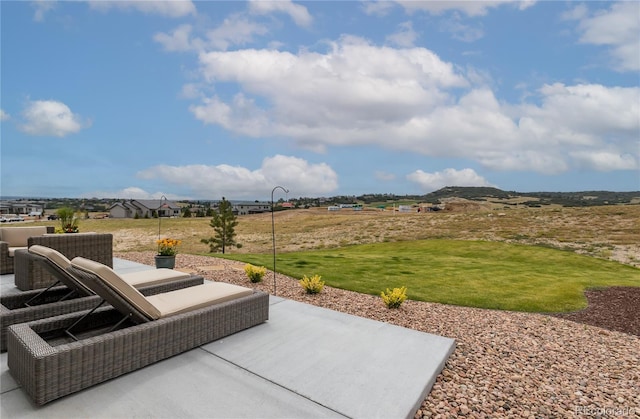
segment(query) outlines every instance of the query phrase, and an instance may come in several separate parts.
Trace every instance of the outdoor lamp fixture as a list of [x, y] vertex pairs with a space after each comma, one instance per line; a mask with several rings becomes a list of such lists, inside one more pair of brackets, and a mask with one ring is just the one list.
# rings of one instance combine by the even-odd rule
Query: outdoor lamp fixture
[[273, 253], [273, 277], [274, 295], [277, 295], [276, 290], [276, 251], [275, 234], [274, 211], [274, 199], [273, 201], [274, 192], [278, 189], [282, 189], [287, 195], [290, 191], [281, 186], [277, 186], [272, 189], [271, 195], [271, 199], [272, 231]]
[[[165, 195], [162, 195], [160, 199], [160, 204], [157, 211], [158, 221], [158, 241], [159, 242], [161, 238], [160, 236], [161, 232], [161, 222], [160, 209], [163, 207], [162, 202], [164, 198], [165, 204], [166, 207], [166, 203], [167, 199]], [[158, 243], [158, 254], [160, 250], [160, 244]]]

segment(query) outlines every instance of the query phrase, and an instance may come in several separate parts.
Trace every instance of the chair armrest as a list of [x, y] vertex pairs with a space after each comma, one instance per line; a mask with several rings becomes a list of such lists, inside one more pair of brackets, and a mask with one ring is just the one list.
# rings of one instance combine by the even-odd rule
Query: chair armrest
[[36, 236], [28, 238], [28, 245], [29, 247], [35, 244], [44, 246], [57, 250], [70, 260], [79, 256], [99, 262], [113, 268], [113, 234], [76, 234], [70, 233], [68, 234], [59, 234], [43, 236]]
[[13, 273], [14, 268], [13, 267], [13, 258], [9, 257], [9, 249], [8, 251], [9, 246], [8, 242], [0, 241], [0, 274], [4, 274]]

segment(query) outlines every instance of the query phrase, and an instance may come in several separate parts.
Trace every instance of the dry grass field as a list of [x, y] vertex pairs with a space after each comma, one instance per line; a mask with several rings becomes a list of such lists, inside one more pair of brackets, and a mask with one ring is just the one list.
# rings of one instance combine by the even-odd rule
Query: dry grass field
[[[350, 210], [332, 211], [322, 208], [280, 211], [274, 214], [277, 252], [334, 248], [358, 244], [442, 238], [461, 240], [485, 240], [547, 246], [576, 252], [640, 267], [640, 205], [607, 206], [574, 208], [525, 208], [490, 210], [481, 208], [453, 211], [400, 213], [391, 211], [356, 211]], [[153, 250], [158, 236], [158, 219], [90, 219], [81, 221], [80, 230], [114, 233], [115, 251], [130, 251]], [[160, 236], [181, 239], [180, 253], [203, 254], [208, 253], [208, 246], [199, 241], [214, 234], [208, 218], [160, 219]], [[240, 249], [230, 249], [230, 253], [268, 253], [272, 251], [272, 221], [270, 213], [237, 217], [240, 224], [236, 227], [237, 241], [243, 245]], [[55, 224], [52, 220], [43, 224]]]

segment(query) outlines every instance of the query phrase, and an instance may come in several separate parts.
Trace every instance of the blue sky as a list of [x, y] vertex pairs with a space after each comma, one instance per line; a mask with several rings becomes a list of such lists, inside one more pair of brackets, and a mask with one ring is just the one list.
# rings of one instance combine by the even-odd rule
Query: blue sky
[[469, 1], [465, 2], [403, 1], [375, 2], [345, 1], [290, 2], [146, 1], [2, 2], [1, 7], [1, 194], [5, 196], [151, 198], [164, 195], [173, 199], [267, 199], [277, 184], [291, 190], [289, 197], [347, 195], [370, 193], [423, 194], [448, 186], [491, 186], [518, 191], [640, 190], [640, 2]]

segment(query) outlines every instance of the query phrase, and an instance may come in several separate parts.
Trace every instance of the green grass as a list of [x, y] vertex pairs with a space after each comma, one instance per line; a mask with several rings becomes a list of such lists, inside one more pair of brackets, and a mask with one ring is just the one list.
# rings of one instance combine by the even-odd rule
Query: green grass
[[[330, 286], [375, 295], [388, 288], [407, 286], [409, 299], [473, 307], [532, 312], [565, 312], [579, 310], [587, 306], [583, 291], [588, 288], [615, 286], [640, 286], [640, 270], [629, 266], [550, 248], [480, 241], [421, 240], [402, 242], [368, 244], [335, 249], [277, 254], [277, 271], [295, 278], [317, 274]], [[273, 254], [232, 254], [224, 257], [272, 268]]]

